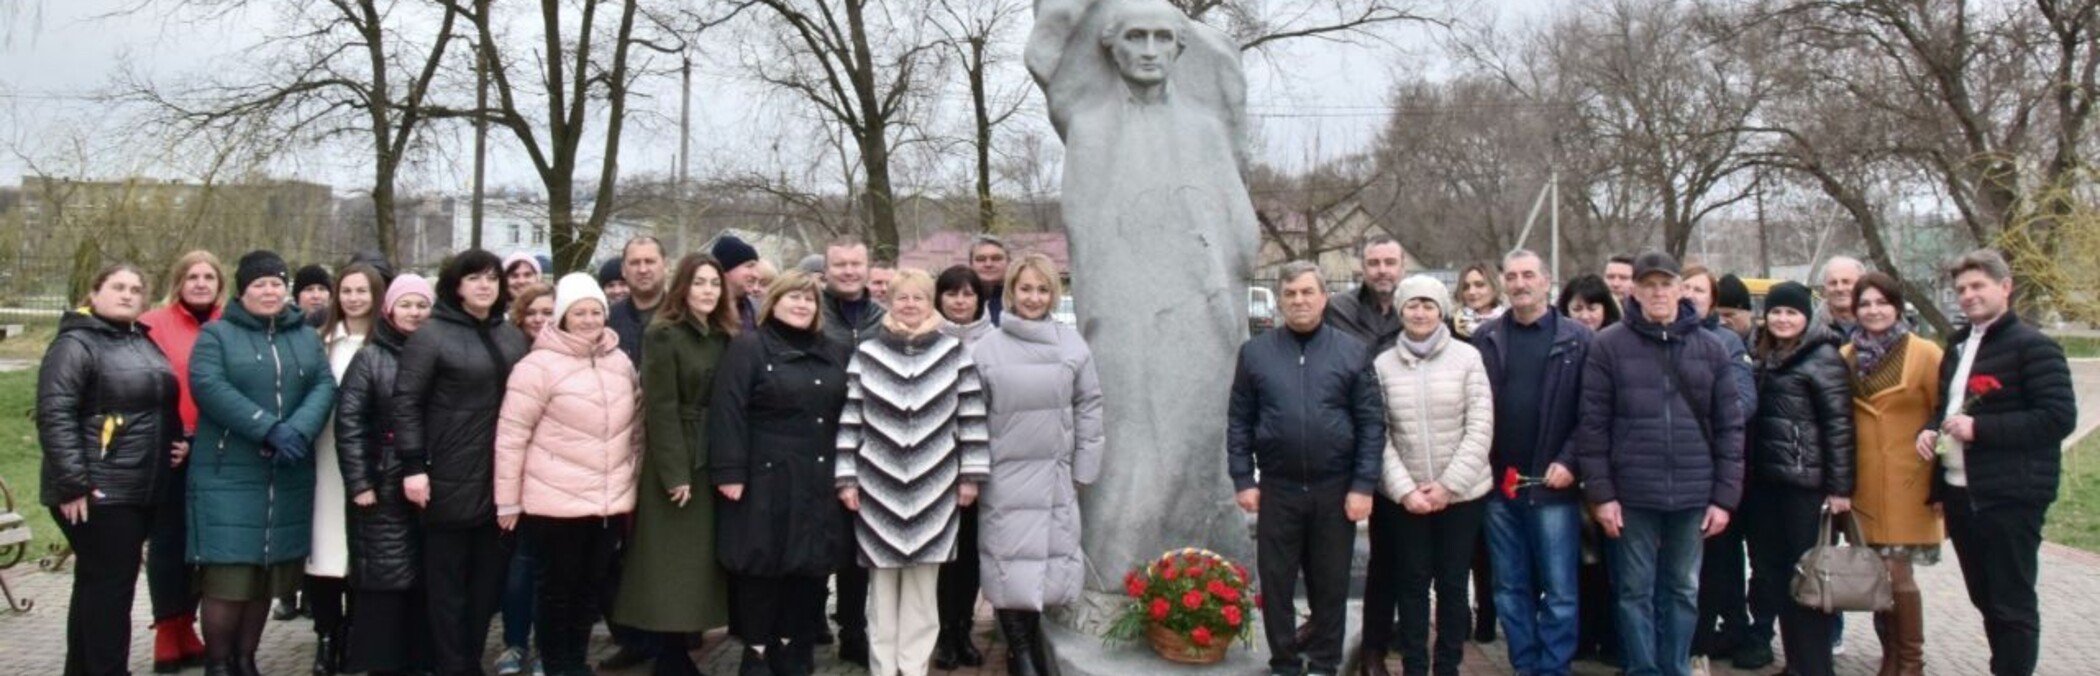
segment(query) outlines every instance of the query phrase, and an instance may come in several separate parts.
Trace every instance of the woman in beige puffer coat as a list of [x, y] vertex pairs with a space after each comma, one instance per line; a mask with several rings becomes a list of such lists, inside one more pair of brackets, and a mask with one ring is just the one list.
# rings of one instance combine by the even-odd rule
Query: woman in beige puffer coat
[[534, 349], [512, 369], [497, 426], [494, 493], [499, 525], [507, 531], [522, 525], [541, 566], [537, 590], [537, 635], [541, 659], [549, 673], [589, 673], [585, 660], [590, 631], [602, 610], [597, 601], [600, 581], [610, 575], [635, 504], [640, 442], [639, 376], [606, 323], [608, 303], [593, 277], [574, 272], [562, 278], [555, 291], [555, 321], [535, 337]]
[[[1474, 347], [1453, 337], [1448, 323], [1450, 294], [1440, 281], [1420, 275], [1403, 280], [1394, 296], [1402, 315], [1403, 331], [1396, 344], [1373, 359], [1385, 402], [1388, 434], [1381, 481], [1381, 492], [1407, 509], [1398, 526], [1398, 539], [1411, 544], [1401, 551], [1399, 569], [1370, 572], [1398, 577], [1401, 643], [1405, 673], [1457, 674], [1471, 623], [1467, 583], [1472, 554], [1486, 514], [1484, 498], [1491, 487], [1490, 442], [1494, 427], [1491, 391], [1482, 359]], [[1434, 662], [1429, 649], [1429, 592], [1433, 580], [1438, 600]], [[1366, 608], [1366, 618], [1391, 617], [1390, 612]]]

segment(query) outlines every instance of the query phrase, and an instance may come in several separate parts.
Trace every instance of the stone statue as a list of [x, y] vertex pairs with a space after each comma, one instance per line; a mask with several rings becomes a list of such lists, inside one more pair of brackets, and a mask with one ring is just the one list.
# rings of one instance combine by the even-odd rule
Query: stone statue
[[1171, 547], [1208, 547], [1252, 567], [1252, 541], [1243, 516], [1233, 504], [1224, 451], [1226, 405], [1238, 347], [1246, 337], [1246, 282], [1259, 248], [1257, 224], [1240, 168], [1245, 125], [1245, 82], [1236, 45], [1218, 30], [1192, 21], [1164, 0], [1037, 0], [1035, 25], [1025, 52], [1026, 65], [1046, 97], [1051, 120], [1065, 145], [1062, 205], [1069, 240], [1076, 314], [1098, 362], [1106, 417], [1106, 448], [1101, 479], [1082, 495], [1088, 575], [1086, 600], [1060, 618], [1070, 627], [1091, 633], [1123, 606], [1121, 577], [1128, 567]]

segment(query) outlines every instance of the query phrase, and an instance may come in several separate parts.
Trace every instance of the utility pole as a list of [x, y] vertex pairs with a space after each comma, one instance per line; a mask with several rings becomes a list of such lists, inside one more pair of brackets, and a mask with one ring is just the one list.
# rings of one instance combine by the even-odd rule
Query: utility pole
[[[474, 164], [471, 209], [470, 246], [481, 249], [483, 241], [486, 149], [488, 126], [487, 122], [488, 98], [487, 58], [490, 46], [477, 43], [475, 62], [477, 89], [475, 123]], [[488, 21], [489, 0], [477, 0], [477, 21]]]
[[692, 207], [689, 180], [690, 130], [692, 94], [691, 90], [692, 60], [689, 54], [683, 56], [681, 72], [682, 90], [680, 118], [680, 146], [678, 158], [676, 194], [678, 201], [678, 239], [682, 244], [691, 229], [690, 214]]
[[1761, 167], [1756, 170], [1754, 181], [1754, 201], [1758, 234], [1759, 259], [1760, 277], [1767, 278], [1771, 277], [1770, 254], [1770, 241], [1764, 205], [1764, 193], [1765, 189], [1763, 184], [1764, 172]]
[[1563, 279], [1560, 275], [1560, 244], [1561, 240], [1559, 224], [1559, 198], [1560, 194], [1557, 167], [1549, 171], [1549, 180], [1551, 200], [1549, 217], [1550, 233], [1550, 262], [1552, 279], [1557, 281]]

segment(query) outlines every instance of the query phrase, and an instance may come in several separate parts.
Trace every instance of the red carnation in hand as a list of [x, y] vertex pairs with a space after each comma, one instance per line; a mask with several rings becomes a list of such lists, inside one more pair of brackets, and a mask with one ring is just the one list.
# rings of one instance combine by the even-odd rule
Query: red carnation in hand
[[1213, 641], [1213, 636], [1208, 628], [1199, 626], [1190, 632], [1190, 640], [1198, 646], [1207, 647], [1211, 645]]
[[1190, 610], [1194, 610], [1200, 607], [1203, 603], [1203, 595], [1199, 592], [1192, 590], [1183, 595], [1181, 601], [1183, 606]]
[[2003, 388], [2002, 384], [1995, 376], [1987, 375], [1976, 375], [1968, 379], [1966, 391], [1970, 397], [1979, 397]]
[[1514, 500], [1517, 496], [1517, 491], [1520, 485], [1521, 479], [1519, 474], [1515, 467], [1508, 467], [1503, 475], [1500, 487], [1502, 494], [1508, 499]]
[[1243, 621], [1243, 616], [1239, 607], [1235, 605], [1227, 605], [1222, 610], [1223, 616], [1228, 626], [1233, 627], [1240, 627]]
[[1154, 599], [1149, 608], [1149, 614], [1152, 620], [1157, 621], [1161, 621], [1165, 620], [1171, 610], [1170, 604], [1164, 599]]

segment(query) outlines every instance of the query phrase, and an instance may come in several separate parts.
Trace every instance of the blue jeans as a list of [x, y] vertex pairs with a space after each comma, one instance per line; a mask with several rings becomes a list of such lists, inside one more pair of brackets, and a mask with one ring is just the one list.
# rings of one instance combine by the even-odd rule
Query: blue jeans
[[1697, 613], [1698, 576], [1703, 552], [1703, 538], [1700, 528], [1706, 509], [1702, 508], [1672, 511], [1623, 508], [1623, 533], [1609, 548], [1611, 572], [1618, 597], [1617, 617], [1621, 634], [1625, 675], [1630, 676], [1689, 676], [1689, 657]]
[[1493, 601], [1509, 645], [1510, 663], [1518, 673], [1548, 676], [1569, 674], [1576, 647], [1578, 628], [1578, 568], [1580, 563], [1581, 507], [1575, 502], [1534, 503], [1521, 500], [1513, 501], [1496, 494], [1490, 498], [1486, 534], [1495, 581]]
[[537, 558], [528, 539], [521, 538], [516, 553], [511, 560], [508, 568], [501, 605], [501, 615], [503, 622], [503, 642], [506, 647], [523, 649], [529, 646], [534, 622], [536, 597], [534, 583], [538, 567]]

